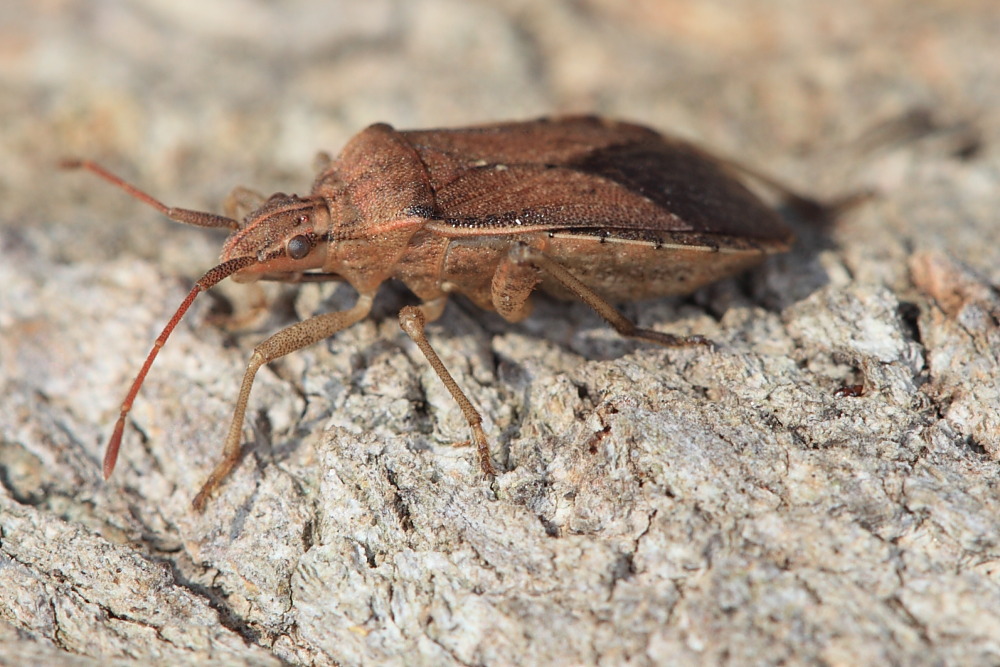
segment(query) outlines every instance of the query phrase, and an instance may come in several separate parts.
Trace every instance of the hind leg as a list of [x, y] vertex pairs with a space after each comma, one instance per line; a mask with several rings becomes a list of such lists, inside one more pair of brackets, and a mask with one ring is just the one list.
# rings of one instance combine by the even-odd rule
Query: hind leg
[[494, 305], [499, 313], [511, 321], [516, 321], [527, 314], [530, 294], [546, 274], [556, 280], [592, 308], [622, 336], [670, 347], [702, 345], [712, 346], [712, 342], [700, 336], [677, 336], [639, 327], [616, 309], [605, 299], [577, 278], [567, 269], [540, 250], [522, 243], [513, 246], [495, 274], [492, 287]]

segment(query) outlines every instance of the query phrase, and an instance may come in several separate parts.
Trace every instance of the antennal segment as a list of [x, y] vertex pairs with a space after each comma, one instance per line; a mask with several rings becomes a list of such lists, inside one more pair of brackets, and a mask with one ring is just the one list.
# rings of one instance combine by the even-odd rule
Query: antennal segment
[[105, 479], [109, 478], [115, 468], [124, 428], [126, 418], [132, 407], [133, 402], [156, 356], [199, 293], [210, 288], [225, 278], [255, 263], [256, 259], [252, 257], [238, 257], [223, 263], [209, 270], [194, 286], [175, 312], [155, 342], [121, 406], [120, 414], [108, 444], [103, 463], [103, 474]]
[[133, 197], [156, 209], [172, 220], [185, 224], [208, 228], [225, 228], [236, 230], [240, 228], [239, 221], [223, 216], [206, 212], [167, 206], [152, 196], [127, 182], [91, 160], [67, 159], [59, 163], [60, 168], [67, 169], [83, 169], [91, 172], [115, 186], [123, 190]]

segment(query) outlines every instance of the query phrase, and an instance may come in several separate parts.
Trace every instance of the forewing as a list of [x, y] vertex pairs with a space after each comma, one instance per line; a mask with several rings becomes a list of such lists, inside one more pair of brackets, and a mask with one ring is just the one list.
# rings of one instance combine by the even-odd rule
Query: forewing
[[587, 117], [579, 117], [451, 130], [404, 132], [427, 167], [435, 197], [436, 217], [457, 229], [480, 230], [485, 233], [516, 233], [520, 227], [565, 232], [658, 234], [685, 233], [717, 238], [721, 244], [730, 238], [766, 244], [786, 244], [791, 235], [776, 214], [730, 174], [724, 164], [686, 142], [665, 137], [643, 127]]

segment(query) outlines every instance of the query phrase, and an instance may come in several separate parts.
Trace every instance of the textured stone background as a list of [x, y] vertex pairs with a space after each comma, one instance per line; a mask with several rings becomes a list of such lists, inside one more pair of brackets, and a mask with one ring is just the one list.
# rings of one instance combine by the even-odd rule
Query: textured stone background
[[[993, 0], [704, 1], [320, 1], [46, 0], [0, 6], [0, 590], [0, 664], [138, 662], [256, 664], [775, 664], [995, 664], [1000, 661], [1000, 420], [998, 416], [1000, 212], [1000, 16]], [[823, 235], [800, 224], [794, 252], [691, 297], [626, 307], [643, 325], [712, 337], [719, 351], [657, 349], [620, 341], [586, 307], [541, 300], [533, 318], [515, 327], [456, 303], [431, 330], [432, 340], [482, 410], [504, 472], [492, 487], [477, 478], [471, 452], [447, 444], [468, 437], [460, 413], [394, 319], [406, 292], [388, 287], [371, 320], [261, 372], [250, 407], [253, 438], [244, 461], [202, 516], [188, 505], [217, 456], [243, 366], [255, 341], [297, 317], [350, 304], [350, 289], [223, 289], [198, 303], [159, 359], [135, 406], [118, 471], [108, 485], [100, 479], [99, 459], [125, 390], [155, 335], [196, 277], [215, 262], [220, 236], [173, 224], [94, 178], [53, 169], [59, 156], [78, 155], [99, 159], [170, 204], [216, 210], [234, 184], [270, 191], [306, 191], [316, 150], [336, 150], [357, 130], [378, 119], [404, 127], [444, 126], [574, 111], [629, 118], [699, 141], [823, 197], [872, 188], [881, 195]], [[265, 298], [274, 308], [237, 331], [224, 325]], [[860, 383], [864, 396], [838, 396], [837, 388]]]

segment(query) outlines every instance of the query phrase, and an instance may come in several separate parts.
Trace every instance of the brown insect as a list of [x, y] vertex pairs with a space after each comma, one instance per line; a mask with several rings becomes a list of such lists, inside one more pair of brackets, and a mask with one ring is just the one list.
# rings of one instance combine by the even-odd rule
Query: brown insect
[[[709, 344], [703, 337], [682, 337], [638, 327], [609, 303], [684, 293], [757, 264], [768, 254], [787, 251], [794, 237], [775, 213], [733, 177], [733, 164], [716, 159], [692, 145], [636, 125], [591, 117], [571, 117], [453, 129], [400, 132], [385, 124], [376, 124], [356, 135], [320, 173], [309, 196], [276, 194], [267, 199], [238, 189], [231, 200], [258, 204], [244, 220], [167, 206], [90, 161], [66, 161], [62, 166], [89, 170], [180, 223], [234, 230], [223, 247], [220, 263], [200, 278], [160, 334], [125, 398], [103, 462], [106, 479], [113, 472], [128, 412], [153, 360], [198, 293], [231, 276], [237, 282], [344, 280], [360, 295], [351, 309], [318, 315], [277, 332], [255, 348], [244, 376], [221, 459], [192, 503], [199, 510], [240, 459], [242, 425], [255, 374], [262, 365], [328, 337], [368, 316], [378, 286], [390, 278], [402, 281], [422, 302], [399, 312], [400, 326], [416, 343], [457, 402], [469, 424], [483, 473], [495, 474], [479, 413], [442, 363], [423, 333], [426, 322], [438, 319], [450, 294], [459, 294], [514, 323], [529, 315], [531, 292], [537, 288], [583, 300], [623, 336], [668, 346]], [[755, 175], [791, 196], [771, 180]]]

